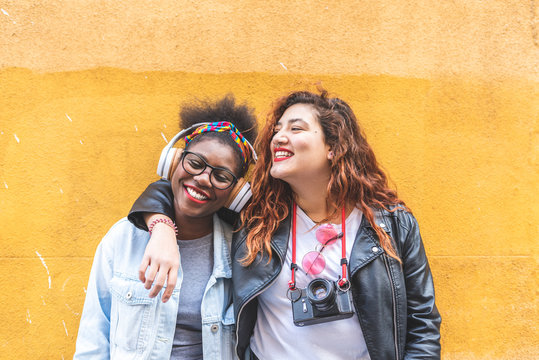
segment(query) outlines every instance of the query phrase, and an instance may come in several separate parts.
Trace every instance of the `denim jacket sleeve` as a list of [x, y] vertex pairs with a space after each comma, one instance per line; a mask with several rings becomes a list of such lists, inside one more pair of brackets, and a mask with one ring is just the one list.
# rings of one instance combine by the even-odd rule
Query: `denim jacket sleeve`
[[405, 353], [405, 359], [440, 359], [440, 330], [441, 318], [436, 306], [433, 280], [416, 219], [410, 213], [401, 225], [408, 228], [408, 234], [405, 238], [401, 253], [405, 282], [407, 301], [407, 327]]
[[110, 341], [109, 337], [110, 329], [111, 296], [109, 290], [109, 285], [113, 270], [112, 259], [107, 256], [111, 254], [110, 248], [111, 242], [102, 241], [99, 245], [97, 249], [91, 271], [86, 293], [86, 297], [80, 322], [74, 359], [110, 359]]
[[170, 182], [165, 180], [159, 180], [149, 185], [146, 189], [137, 199], [133, 205], [129, 213], [128, 220], [138, 228], [144, 230], [148, 230], [143, 218], [143, 213], [158, 213], [166, 215], [170, 218], [174, 220], [174, 198]]

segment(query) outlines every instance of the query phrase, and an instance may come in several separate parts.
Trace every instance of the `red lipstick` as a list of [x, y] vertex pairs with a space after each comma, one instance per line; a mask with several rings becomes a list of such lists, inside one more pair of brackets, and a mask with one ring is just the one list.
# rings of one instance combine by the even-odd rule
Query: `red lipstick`
[[278, 162], [281, 161], [286, 160], [293, 156], [293, 153], [289, 150], [285, 148], [276, 148], [274, 149], [274, 153], [276, 156], [277, 152], [283, 151], [281, 152], [286, 152], [292, 155], [283, 157], [276, 158], [278, 157], [274, 156], [273, 160], [274, 162]]

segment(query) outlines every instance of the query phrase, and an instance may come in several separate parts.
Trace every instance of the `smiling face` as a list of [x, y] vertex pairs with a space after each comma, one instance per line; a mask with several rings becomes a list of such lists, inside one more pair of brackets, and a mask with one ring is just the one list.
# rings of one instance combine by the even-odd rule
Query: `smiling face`
[[285, 181], [294, 187], [315, 179], [329, 179], [330, 171], [330, 148], [325, 142], [324, 133], [317, 118], [317, 114], [313, 106], [301, 103], [290, 106], [283, 114], [275, 126], [275, 133], [272, 139], [271, 146], [273, 154], [272, 166], [270, 173], [272, 177]]
[[[187, 173], [180, 162], [172, 176], [171, 183], [174, 196], [174, 203], [176, 218], [188, 219], [193, 218], [209, 218], [225, 204], [234, 186], [224, 190], [217, 189], [211, 184], [210, 177], [211, 168], [207, 167], [200, 175], [191, 175]], [[202, 140], [189, 147], [189, 151], [198, 155], [204, 159], [207, 163], [213, 166], [226, 169], [237, 175], [235, 170], [239, 167], [237, 156], [232, 148], [215, 139]]]

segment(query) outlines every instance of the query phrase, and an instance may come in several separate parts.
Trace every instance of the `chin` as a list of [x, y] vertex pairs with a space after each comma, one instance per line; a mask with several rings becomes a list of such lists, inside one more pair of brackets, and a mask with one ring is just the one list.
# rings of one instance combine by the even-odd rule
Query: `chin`
[[180, 213], [187, 217], [194, 218], [201, 218], [211, 216], [218, 210], [210, 209], [202, 209], [186, 207], [180, 207], [179, 209]]
[[272, 167], [271, 171], [270, 169], [270, 174], [273, 178], [277, 179], [281, 179], [282, 172], [278, 170], [276, 170]]
[[271, 171], [270, 169], [270, 175], [275, 179], [277, 179], [287, 182], [289, 182], [286, 180], [290, 178], [290, 174], [288, 172], [276, 170], [274, 172], [273, 168]]
[[201, 205], [189, 204], [190, 200], [186, 199], [180, 199], [180, 201], [177, 205], [176, 210], [181, 214], [188, 217], [195, 218], [200, 218], [210, 216], [218, 210], [215, 210], [216, 204], [205, 204]]

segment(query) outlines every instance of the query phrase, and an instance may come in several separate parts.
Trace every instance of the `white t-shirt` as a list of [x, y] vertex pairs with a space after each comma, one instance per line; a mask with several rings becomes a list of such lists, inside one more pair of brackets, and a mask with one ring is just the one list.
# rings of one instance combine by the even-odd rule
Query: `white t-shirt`
[[[287, 298], [288, 282], [291, 278], [291, 269], [292, 237], [290, 234], [287, 254], [280, 274], [274, 282], [258, 298], [259, 303], [256, 323], [250, 343], [251, 349], [260, 360], [277, 359], [307, 359], [311, 360], [322, 359], [345, 359], [366, 360], [370, 359], [357, 315], [347, 318], [324, 323], [299, 327], [293, 324], [293, 319], [291, 301]], [[296, 287], [305, 288], [313, 278], [325, 278], [333, 281], [337, 280], [342, 273], [340, 262], [342, 251], [340, 239], [323, 250], [322, 254], [326, 262], [326, 268], [318, 275], [307, 275], [302, 268], [302, 260], [305, 254], [311, 251], [321, 249], [315, 235], [318, 226], [298, 207], [296, 225], [296, 262], [298, 266], [296, 273]], [[355, 207], [346, 220], [346, 251], [348, 260], [357, 233], [360, 225], [362, 213]], [[337, 233], [341, 233], [341, 224], [334, 225]]]

